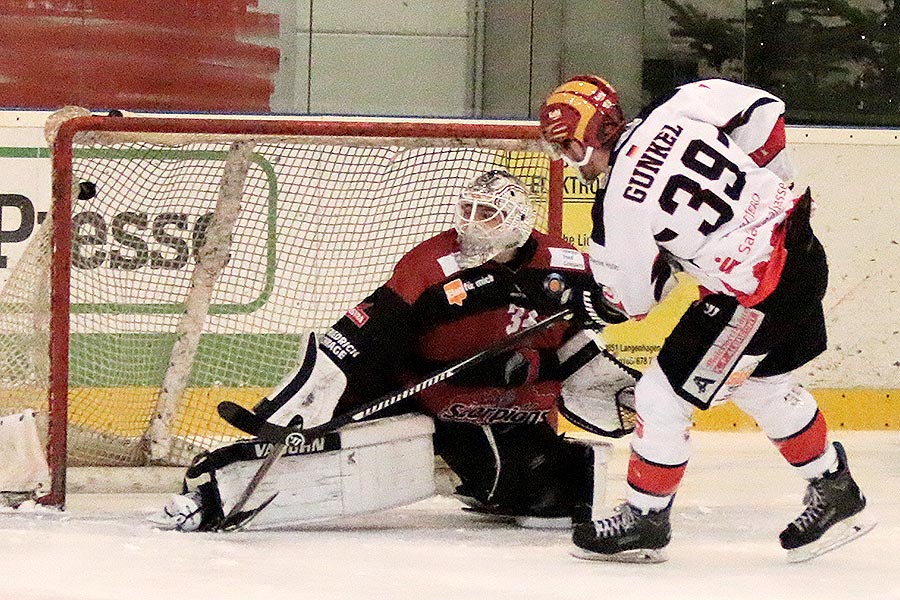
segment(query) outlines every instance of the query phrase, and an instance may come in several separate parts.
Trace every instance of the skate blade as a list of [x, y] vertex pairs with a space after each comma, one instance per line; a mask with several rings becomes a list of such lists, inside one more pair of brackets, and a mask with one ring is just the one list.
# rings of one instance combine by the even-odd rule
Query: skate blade
[[639, 549], [627, 550], [612, 554], [604, 554], [583, 549], [577, 547], [569, 551], [572, 556], [584, 560], [595, 561], [646, 564], [661, 563], [666, 561], [667, 557], [665, 553], [662, 549]]
[[874, 528], [877, 522], [860, 520], [853, 516], [835, 524], [818, 540], [787, 552], [787, 563], [793, 563], [806, 562], [842, 546], [866, 534]]
[[521, 516], [515, 517], [515, 524], [519, 527], [525, 529], [539, 529], [562, 530], [571, 530], [573, 525], [571, 517], [561, 517], [557, 518], [549, 517]]
[[521, 528], [527, 529], [572, 530], [572, 518], [568, 516], [564, 517], [543, 517], [523, 515], [514, 515], [487, 507], [470, 506], [466, 506], [461, 509], [465, 512], [475, 514], [495, 522], [513, 524]]

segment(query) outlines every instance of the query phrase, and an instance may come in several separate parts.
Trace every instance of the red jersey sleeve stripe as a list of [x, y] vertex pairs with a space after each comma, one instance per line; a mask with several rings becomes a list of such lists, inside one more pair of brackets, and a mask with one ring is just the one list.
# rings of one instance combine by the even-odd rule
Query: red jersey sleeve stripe
[[759, 166], [764, 167], [780, 153], [786, 147], [786, 140], [785, 125], [783, 117], [779, 117], [768, 138], [762, 146], [749, 154], [752, 160]]

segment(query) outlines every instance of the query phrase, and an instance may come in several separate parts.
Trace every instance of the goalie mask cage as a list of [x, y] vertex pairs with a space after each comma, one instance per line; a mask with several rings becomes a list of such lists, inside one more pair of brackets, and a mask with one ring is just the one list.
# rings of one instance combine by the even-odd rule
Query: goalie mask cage
[[0, 410], [5, 414], [30, 408], [45, 416], [45, 430], [52, 485], [39, 493], [44, 504], [64, 506], [66, 466], [186, 465], [199, 452], [245, 436], [219, 419], [214, 408], [225, 398], [251, 407], [297, 364], [308, 331], [321, 332], [388, 278], [395, 262], [414, 245], [452, 226], [455, 197], [472, 178], [489, 169], [506, 169], [531, 185], [538, 212], [537, 229], [561, 234], [562, 168], [541, 151], [538, 126], [530, 123], [299, 119], [295, 120], [204, 119], [81, 116], [53, 124], [53, 210], [10, 275], [2, 299]]

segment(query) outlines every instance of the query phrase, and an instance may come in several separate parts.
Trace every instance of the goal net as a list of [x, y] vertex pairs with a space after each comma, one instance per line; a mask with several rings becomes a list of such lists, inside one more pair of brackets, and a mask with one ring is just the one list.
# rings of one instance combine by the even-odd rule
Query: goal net
[[81, 116], [48, 126], [53, 142], [53, 210], [11, 275], [0, 299], [0, 415], [30, 409], [39, 415], [53, 482], [44, 503], [63, 503], [66, 465], [187, 465], [197, 453], [242, 436], [217, 417], [216, 405], [225, 399], [252, 406], [296, 365], [309, 331], [321, 332], [388, 278], [395, 262], [414, 245], [452, 225], [454, 199], [470, 180], [487, 169], [507, 169], [531, 186], [538, 209], [538, 229], [561, 232], [561, 169], [539, 150], [537, 125], [525, 123], [406, 121], [197, 119]]

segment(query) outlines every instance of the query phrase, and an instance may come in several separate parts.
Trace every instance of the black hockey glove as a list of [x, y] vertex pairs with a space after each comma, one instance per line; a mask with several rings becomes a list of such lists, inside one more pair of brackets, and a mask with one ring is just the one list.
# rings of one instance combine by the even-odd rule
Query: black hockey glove
[[554, 350], [539, 350], [528, 348], [523, 348], [504, 353], [494, 359], [459, 374], [453, 380], [456, 385], [478, 387], [486, 386], [508, 388], [514, 388], [537, 381], [553, 378], [560, 362]]
[[602, 287], [595, 285], [588, 289], [575, 289], [566, 306], [572, 309], [575, 318], [584, 328], [600, 330], [611, 324], [621, 323], [629, 320], [627, 316], [611, 307], [604, 299]]

